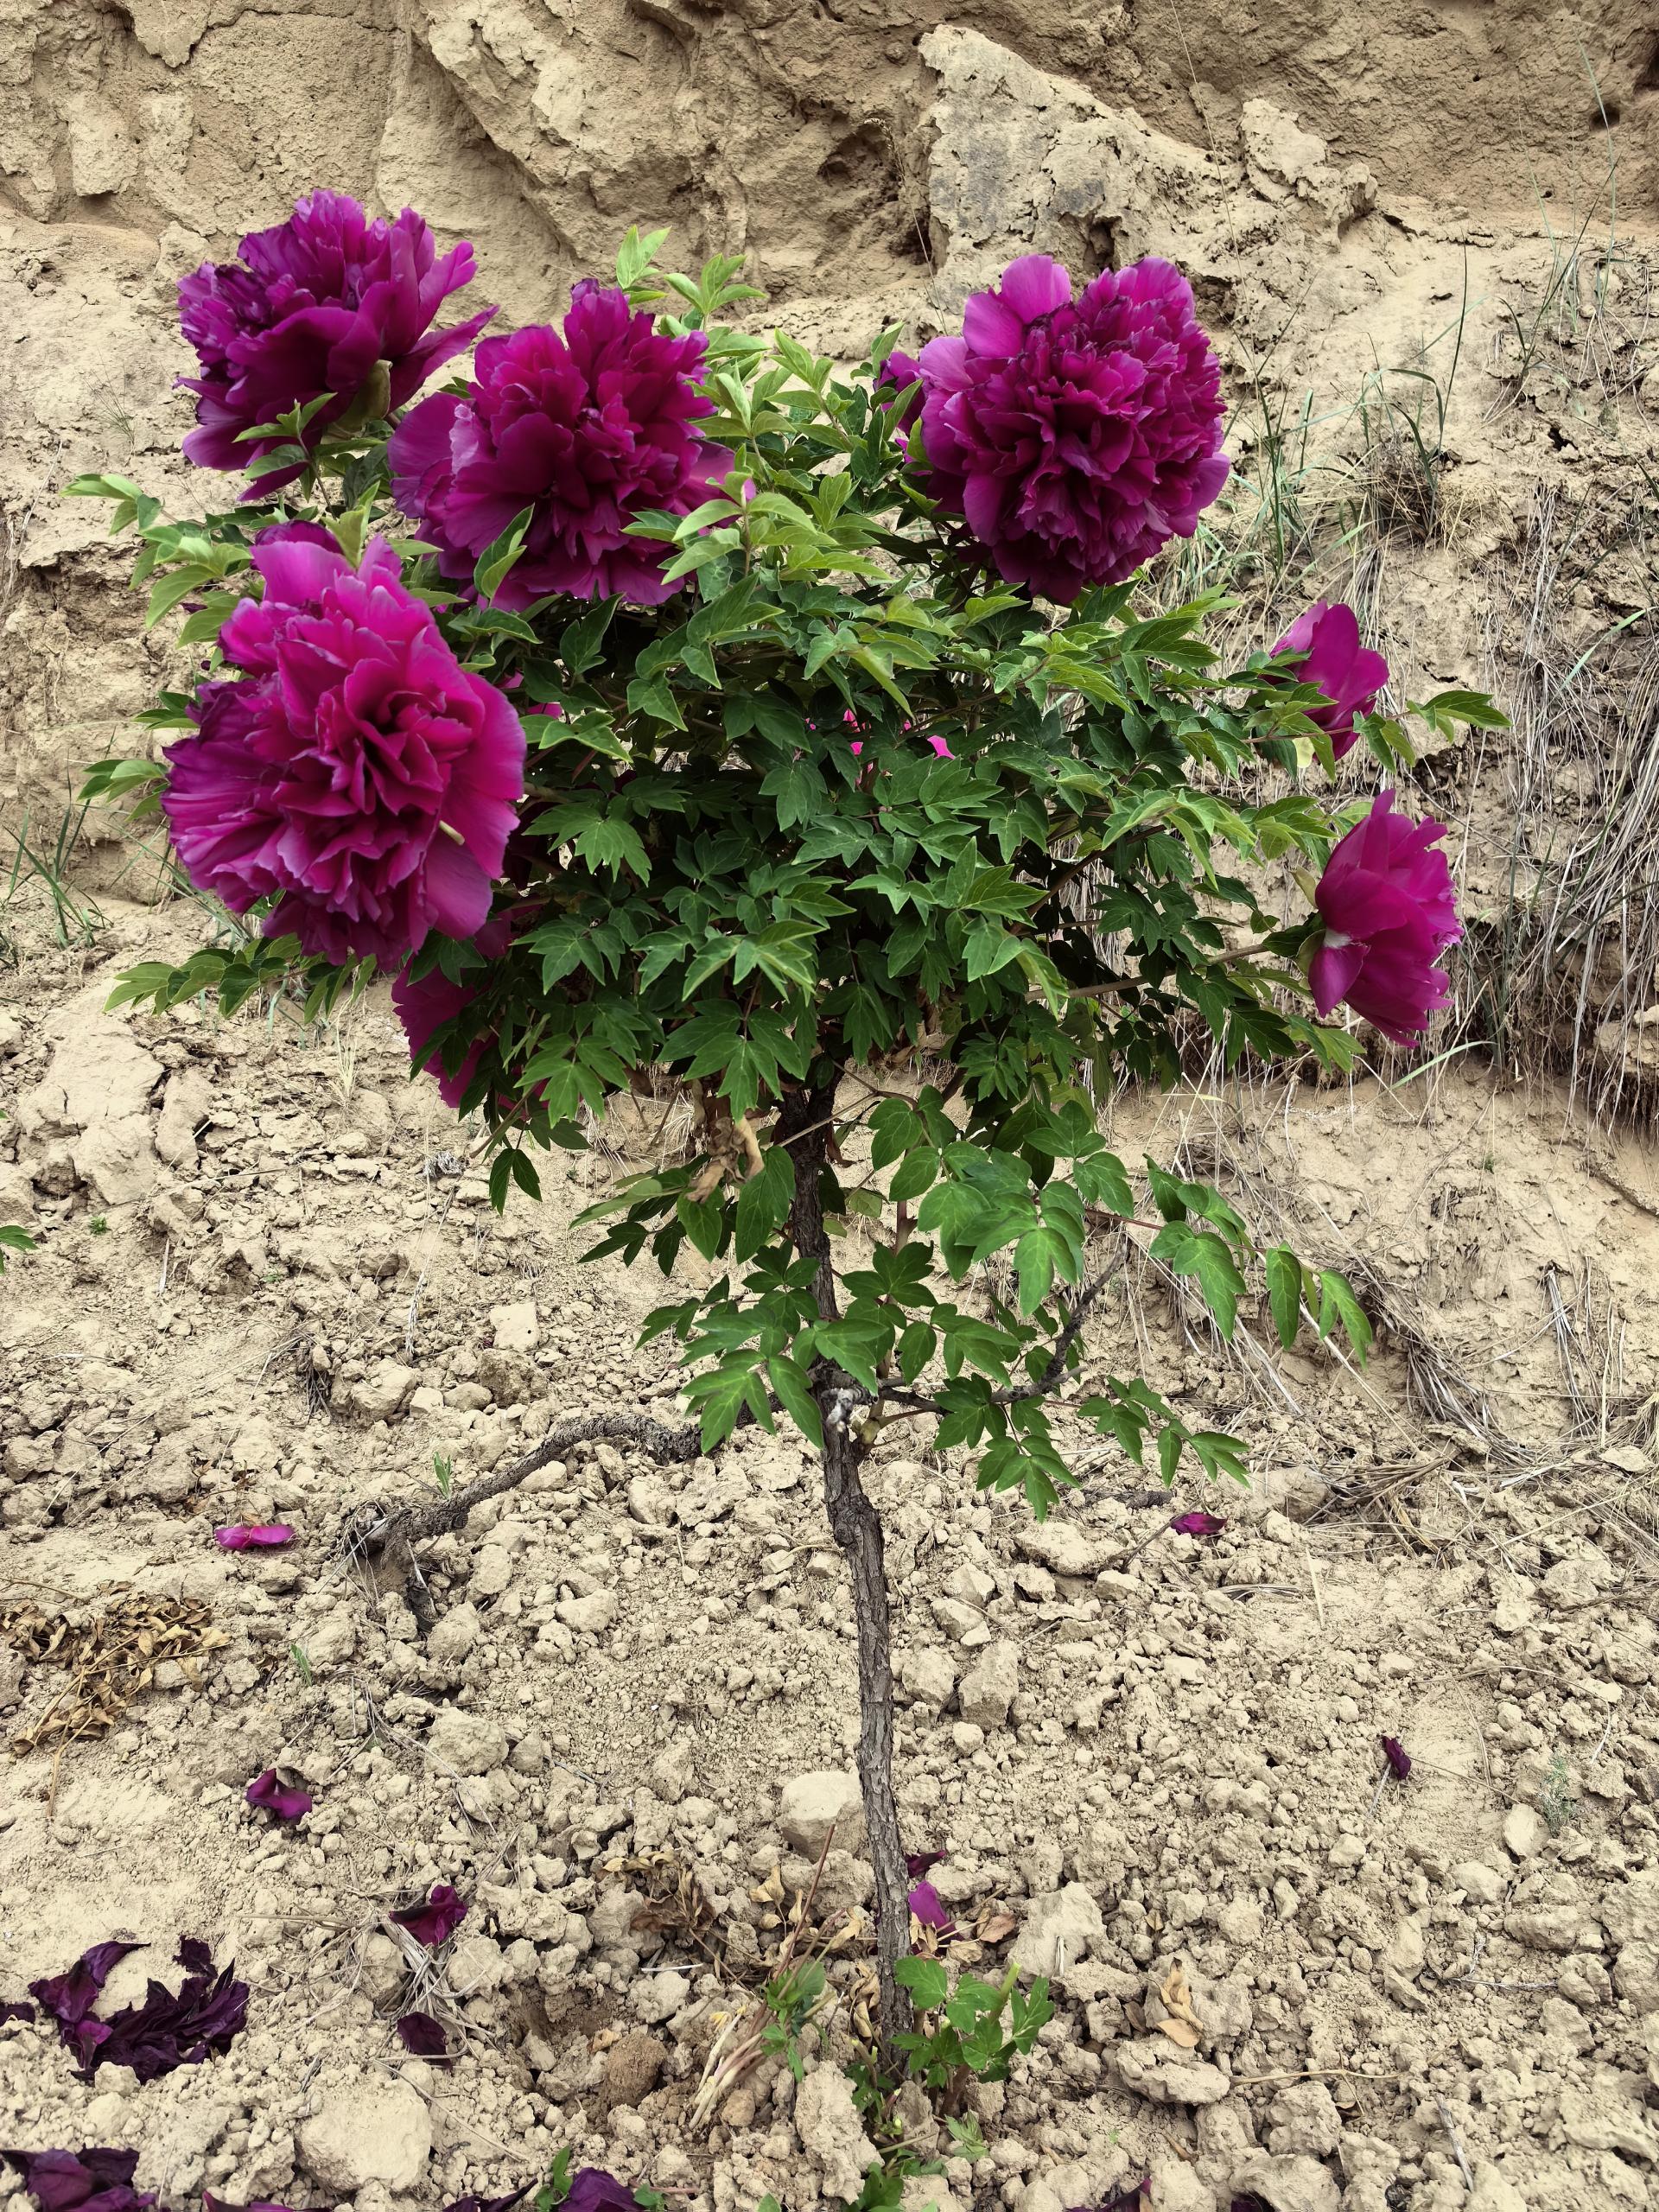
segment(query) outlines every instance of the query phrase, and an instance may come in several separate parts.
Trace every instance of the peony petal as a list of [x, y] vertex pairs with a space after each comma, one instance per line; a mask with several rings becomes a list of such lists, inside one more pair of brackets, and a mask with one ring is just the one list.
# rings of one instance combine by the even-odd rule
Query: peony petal
[[1337, 946], [1325, 943], [1316, 950], [1310, 963], [1309, 980], [1319, 1019], [1327, 1019], [1347, 994], [1365, 963], [1365, 946], [1356, 942]]
[[426, 858], [423, 887], [431, 925], [449, 937], [463, 938], [474, 935], [488, 918], [492, 895], [490, 880], [476, 861], [461, 846], [441, 836], [433, 842]]
[[1046, 254], [1035, 253], [1015, 258], [1004, 271], [998, 288], [1001, 299], [1024, 323], [1030, 323], [1068, 303], [1071, 296], [1071, 280], [1064, 265]]

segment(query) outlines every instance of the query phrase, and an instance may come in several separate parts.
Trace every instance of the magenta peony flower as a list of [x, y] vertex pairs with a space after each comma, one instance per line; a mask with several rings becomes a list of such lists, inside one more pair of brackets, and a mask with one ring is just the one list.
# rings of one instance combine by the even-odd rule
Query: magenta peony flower
[[282, 1821], [296, 1821], [310, 1811], [314, 1802], [312, 1796], [302, 1788], [282, 1784], [275, 1767], [264, 1770], [245, 1789], [245, 1800], [255, 1808], [268, 1810]]
[[282, 1547], [293, 1540], [294, 1529], [287, 1524], [235, 1524], [213, 1530], [214, 1540], [223, 1549], [236, 1551], [247, 1549]]
[[388, 449], [397, 499], [442, 551], [442, 572], [458, 582], [470, 581], [476, 560], [527, 507], [533, 511], [524, 553], [494, 595], [495, 605], [518, 610], [556, 592], [587, 600], [618, 595], [640, 605], [657, 606], [680, 588], [663, 577], [673, 549], [626, 532], [629, 522], [644, 509], [683, 514], [718, 491], [733, 460], [728, 449], [705, 443], [696, 425], [714, 407], [695, 387], [707, 342], [700, 332], [676, 337], [655, 332], [650, 312], [631, 310], [626, 294], [584, 279], [575, 286], [563, 331], [536, 325], [480, 345], [467, 397], [436, 394], [415, 409], [393, 435]]
[[[919, 362], [906, 352], [894, 347], [875, 376], [874, 394], [878, 403], [890, 408], [896, 403], [896, 395], [924, 375]], [[908, 431], [921, 413], [927, 395], [925, 385], [922, 390], [913, 392], [898, 416], [898, 428], [900, 431]]]
[[1382, 655], [1361, 646], [1357, 617], [1350, 605], [1320, 601], [1307, 609], [1272, 650], [1275, 655], [1294, 652], [1306, 655], [1300, 666], [1286, 674], [1296, 683], [1319, 687], [1329, 702], [1306, 709], [1310, 718], [1330, 734], [1335, 757], [1339, 760], [1358, 741], [1356, 718], [1373, 712], [1378, 694], [1389, 678], [1389, 665]]
[[[392, 1001], [409, 1042], [413, 1072], [425, 1067], [435, 1078], [443, 1103], [453, 1109], [458, 1108], [473, 1078], [488, 1039], [481, 1037], [471, 1045], [452, 1074], [447, 1071], [441, 1056], [428, 1058], [426, 1049], [438, 1028], [459, 1014], [476, 995], [485, 979], [484, 970], [474, 970], [467, 980], [454, 983], [436, 968], [418, 982], [410, 982], [406, 969], [393, 981]], [[479, 931], [472, 942], [492, 964], [503, 957], [511, 938], [506, 919], [497, 917]]]
[[392, 1912], [391, 1921], [407, 1930], [417, 1942], [429, 1948], [435, 1948], [447, 1941], [467, 1915], [467, 1904], [450, 1885], [435, 1885], [424, 1904]]
[[927, 395], [921, 419], [931, 491], [948, 512], [962, 515], [1004, 577], [1068, 605], [1087, 587], [1118, 582], [1139, 569], [1173, 535], [1192, 536], [1199, 513], [1219, 493], [1229, 467], [1221, 452], [1218, 361], [1195, 316], [1192, 289], [1173, 265], [1154, 257], [1096, 277], [1073, 302], [1068, 272], [1048, 257], [1034, 253], [1012, 262], [996, 289], [969, 298], [961, 336], [932, 339], [919, 356]]
[[[198, 354], [203, 374], [178, 380], [195, 393], [198, 428], [183, 441], [185, 455], [198, 465], [238, 469], [285, 441], [277, 436], [238, 443], [238, 435], [326, 393], [334, 395], [308, 423], [302, 442], [309, 448], [361, 398], [381, 412], [404, 404], [436, 369], [465, 350], [497, 311], [491, 307], [444, 332], [429, 328], [445, 298], [470, 282], [474, 273], [473, 248], [463, 241], [441, 258], [425, 220], [411, 210], [371, 221], [359, 203], [343, 194], [321, 190], [299, 200], [285, 224], [242, 238], [239, 262], [203, 265], [178, 283], [181, 330]], [[302, 473], [298, 466], [262, 476], [250, 496], [263, 497]], [[385, 393], [375, 391], [377, 370], [385, 365]]]
[[315, 524], [292, 523], [261, 533], [252, 552], [265, 594], [240, 603], [221, 632], [221, 648], [247, 679], [203, 685], [192, 708], [197, 732], [166, 751], [171, 776], [162, 803], [186, 874], [238, 913], [276, 893], [265, 934], [297, 933], [305, 951], [337, 962], [370, 954], [389, 967], [418, 947], [431, 929], [467, 938], [484, 925], [522, 792], [524, 739], [518, 718], [499, 690], [458, 664], [428, 608], [403, 588], [397, 555], [374, 538], [354, 571], [332, 537]]
[[1420, 1042], [1433, 1013], [1449, 998], [1448, 977], [1435, 963], [1441, 952], [1461, 937], [1447, 859], [1437, 847], [1446, 829], [1431, 818], [1418, 825], [1392, 812], [1394, 793], [1380, 793], [1369, 816], [1338, 843], [1319, 880], [1315, 902], [1327, 927], [1310, 964], [1309, 979], [1318, 1012], [1323, 1019], [1343, 1000], [1395, 1043], [1408, 1047]]

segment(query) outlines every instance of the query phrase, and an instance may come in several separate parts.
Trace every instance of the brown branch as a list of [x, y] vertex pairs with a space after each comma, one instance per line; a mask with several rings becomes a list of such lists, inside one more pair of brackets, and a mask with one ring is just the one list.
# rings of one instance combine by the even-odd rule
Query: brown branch
[[698, 1425], [673, 1429], [641, 1413], [618, 1412], [590, 1415], [571, 1415], [556, 1421], [538, 1446], [525, 1457], [426, 1503], [407, 1503], [382, 1513], [374, 1508], [360, 1510], [347, 1536], [350, 1547], [371, 1557], [381, 1557], [404, 1583], [409, 1604], [423, 1631], [432, 1626], [435, 1612], [414, 1557], [414, 1546], [461, 1529], [474, 1508], [505, 1493], [579, 1443], [595, 1440], [638, 1444], [660, 1462], [681, 1465], [698, 1456], [702, 1444]]

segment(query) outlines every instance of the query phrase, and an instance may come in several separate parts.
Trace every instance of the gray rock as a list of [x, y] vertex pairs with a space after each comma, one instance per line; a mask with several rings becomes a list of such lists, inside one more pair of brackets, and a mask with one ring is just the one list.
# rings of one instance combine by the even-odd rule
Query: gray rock
[[628, 1510], [634, 1521], [645, 1526], [667, 1530], [674, 1521], [674, 1497], [666, 1482], [659, 1474], [642, 1474], [631, 1479], [627, 1487]]
[[300, 2163], [316, 2182], [344, 2196], [373, 2183], [397, 2195], [413, 2190], [423, 2177], [432, 2143], [431, 2120], [426, 2104], [412, 2087], [402, 2082], [385, 2082], [365, 2077], [356, 2086], [334, 2093], [316, 2113], [300, 2123], [296, 2147]]
[[537, 1351], [541, 1340], [537, 1309], [533, 1301], [525, 1301], [493, 1306], [490, 1310], [493, 1349], [508, 1353], [527, 1354]]
[[427, 1756], [434, 1764], [465, 1777], [482, 1775], [505, 1764], [508, 1748], [505, 1734], [496, 1725], [480, 1715], [448, 1705], [441, 1707], [431, 1726], [427, 1740]]
[[786, 1841], [804, 1856], [816, 1861], [833, 1827], [836, 1842], [840, 1847], [857, 1851], [865, 1842], [866, 1827], [857, 1774], [843, 1770], [817, 1770], [790, 1778], [781, 1788], [778, 1824]]
[[1074, 1522], [1052, 1518], [1040, 1523], [1032, 1521], [1015, 1522], [1014, 1548], [1024, 1556], [1063, 1576], [1090, 1580], [1122, 1552], [1122, 1544], [1090, 1536]]
[[346, 1400], [351, 1408], [365, 1421], [394, 1420], [403, 1412], [420, 1379], [416, 1371], [394, 1359], [378, 1361], [367, 1375], [352, 1385]]
[[1304, 2153], [1282, 2158], [1258, 2152], [1245, 2158], [1233, 2167], [1231, 2187], [1237, 2193], [1255, 2192], [1274, 2212], [1338, 2212], [1341, 2200], [1338, 2183], [1327, 2167]]
[[853, 2101], [852, 2083], [834, 2063], [823, 2063], [802, 2082], [795, 2100], [794, 2123], [805, 2154], [821, 2175], [829, 2195], [851, 2201], [861, 2193], [865, 2171], [878, 2158]]
[[1504, 1845], [1515, 1859], [1524, 1860], [1535, 1857], [1542, 1851], [1548, 1840], [1548, 1831], [1539, 1812], [1531, 1806], [1523, 1804], [1512, 1807], [1504, 1820], [1503, 1832]]
[[1466, 1860], [1452, 1866], [1450, 1878], [1454, 1885], [1478, 1903], [1489, 1904], [1498, 1902], [1507, 1885], [1505, 1876], [1481, 1861]]
[[943, 1649], [929, 1649], [907, 1652], [900, 1662], [899, 1671], [901, 1686], [916, 1701], [937, 1713], [944, 1711], [955, 1692], [958, 1672], [957, 1664]]
[[437, 1664], [447, 1668], [459, 1664], [475, 1646], [480, 1633], [480, 1620], [474, 1605], [464, 1600], [446, 1611], [432, 1629], [427, 1641], [428, 1656]]
[[1009, 1643], [998, 1643], [989, 1645], [961, 1682], [958, 1703], [963, 1720], [988, 1729], [1006, 1726], [1011, 1704], [1019, 1689], [1019, 1648]]
[[469, 1579], [469, 1587], [474, 1596], [486, 1599], [503, 1595], [513, 1580], [515, 1573], [512, 1554], [500, 1545], [486, 1545], [480, 1548]]
[[677, 1972], [642, 1974], [636, 1978], [629, 1993], [630, 2009], [648, 2026], [665, 2024], [689, 2002], [692, 1988], [686, 1976]]
[[601, 1634], [613, 1624], [619, 1611], [619, 1602], [614, 1592], [599, 1591], [587, 1596], [559, 1601], [555, 1607], [556, 1617], [568, 1627], [582, 1633]]
[[1328, 2088], [1321, 2081], [1287, 2084], [1274, 2100], [1269, 2113], [1270, 2126], [1267, 2139], [1267, 2149], [1279, 2158], [1305, 2153], [1316, 2158], [1325, 2158], [1336, 2152], [1344, 2134], [1342, 2118]]
[[1156, 2037], [1120, 2043], [1112, 2049], [1108, 2061], [1125, 2088], [1154, 2102], [1196, 2107], [1217, 2103], [1230, 2093], [1231, 2078], [1217, 2065], [1185, 2052], [1164, 2037]]
[[195, 1131], [211, 1114], [216, 1103], [213, 1090], [204, 1071], [190, 1065], [168, 1076], [153, 1140], [156, 1151], [163, 1161], [188, 1174], [194, 1172], [200, 1160]]
[[1056, 1978], [1088, 1955], [1092, 1947], [1104, 1943], [1105, 1933], [1100, 1906], [1091, 1891], [1077, 1883], [1034, 1897], [1028, 1906], [1016, 1948], [1020, 1964], [1033, 1973]]

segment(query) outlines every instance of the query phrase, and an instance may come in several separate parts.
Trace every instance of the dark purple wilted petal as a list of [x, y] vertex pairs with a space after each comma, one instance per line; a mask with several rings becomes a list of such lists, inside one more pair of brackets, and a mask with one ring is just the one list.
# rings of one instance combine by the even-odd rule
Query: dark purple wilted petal
[[138, 2156], [137, 2150], [85, 2147], [78, 2153], [55, 2149], [35, 2153], [9, 2150], [0, 2154], [22, 2178], [23, 2186], [42, 2212], [133, 2212], [156, 2204], [155, 2194], [136, 2192], [130, 2186]]
[[943, 1904], [934, 1885], [927, 1881], [918, 1881], [909, 1890], [907, 1901], [911, 1915], [921, 1926], [948, 1936], [956, 1933], [956, 1925]]
[[433, 1949], [448, 1941], [467, 1912], [467, 1904], [453, 1887], [445, 1884], [434, 1886], [426, 1903], [394, 1912], [390, 1916], [393, 1923], [409, 1931], [422, 1945]]
[[574, 2177], [565, 2203], [564, 2212], [638, 2212], [638, 2201], [629, 2186], [601, 2169], [583, 2168]]
[[127, 1955], [146, 1945], [114, 1939], [92, 1947], [63, 1974], [29, 1984], [29, 1993], [63, 2029], [73, 2028], [87, 2018], [112, 1967]]
[[36, 2016], [36, 2006], [23, 2000], [0, 2001], [0, 2024], [13, 2020], [33, 2021]]
[[934, 1866], [943, 1863], [946, 1855], [943, 1850], [906, 1853], [905, 1861], [906, 1874], [913, 1881], [926, 1875]]
[[57, 2023], [60, 2043], [75, 2054], [79, 2071], [89, 2079], [97, 2063], [95, 2054], [109, 2036], [109, 2027], [92, 2015], [92, 2008], [111, 1970], [128, 1954], [146, 1946], [116, 1939], [91, 1948], [73, 1966], [60, 1975], [29, 1984], [29, 1993]]
[[295, 1531], [289, 1524], [236, 1524], [216, 1529], [213, 1533], [215, 1541], [224, 1549], [238, 1551], [245, 1549], [278, 1547], [292, 1541]]
[[275, 1768], [269, 1768], [245, 1789], [245, 1801], [251, 1806], [269, 1811], [280, 1819], [291, 1821], [301, 1818], [312, 1808], [314, 1800], [309, 1793], [299, 1787], [282, 1784]]
[[127, 2067], [142, 2081], [154, 2080], [187, 2064], [200, 2064], [211, 2054], [223, 2055], [245, 2024], [249, 1985], [235, 1980], [233, 1965], [216, 1972], [207, 1946], [187, 1938], [180, 1946], [180, 1961], [189, 1968], [176, 1993], [151, 1979], [143, 2005], [127, 2006], [98, 2024], [104, 2032], [97, 2047], [83, 2062], [87, 2078], [104, 2063]]
[[1380, 1739], [1382, 1750], [1394, 1778], [1402, 1783], [1409, 1777], [1413, 1762], [1399, 1739], [1384, 1734]]
[[177, 1962], [191, 1974], [209, 1975], [214, 1972], [209, 1945], [199, 1939], [181, 1937], [175, 1955]]
[[1150, 2202], [1151, 2185], [1149, 2175], [1127, 2183], [1106, 2198], [1098, 2208], [1071, 2208], [1071, 2212], [1142, 2212], [1143, 2204]]
[[439, 2023], [429, 2014], [419, 2011], [405, 2013], [396, 2021], [396, 2031], [405, 2050], [417, 2056], [448, 2062], [448, 2053], [446, 2034]]
[[[444, 2212], [510, 2212], [536, 2184], [528, 2183], [509, 2194], [492, 2198], [484, 2198], [475, 2195], [470, 2195], [454, 2201], [444, 2208]], [[260, 2208], [249, 2208], [249, 2212], [260, 2212]]]
[[1169, 1524], [1173, 1532], [1196, 1538], [1214, 1539], [1228, 1526], [1225, 1520], [1201, 1510], [1195, 1510], [1174, 1517]]
[[1255, 2191], [1235, 2195], [1230, 2201], [1230, 2212], [1272, 2212], [1265, 2200]]

